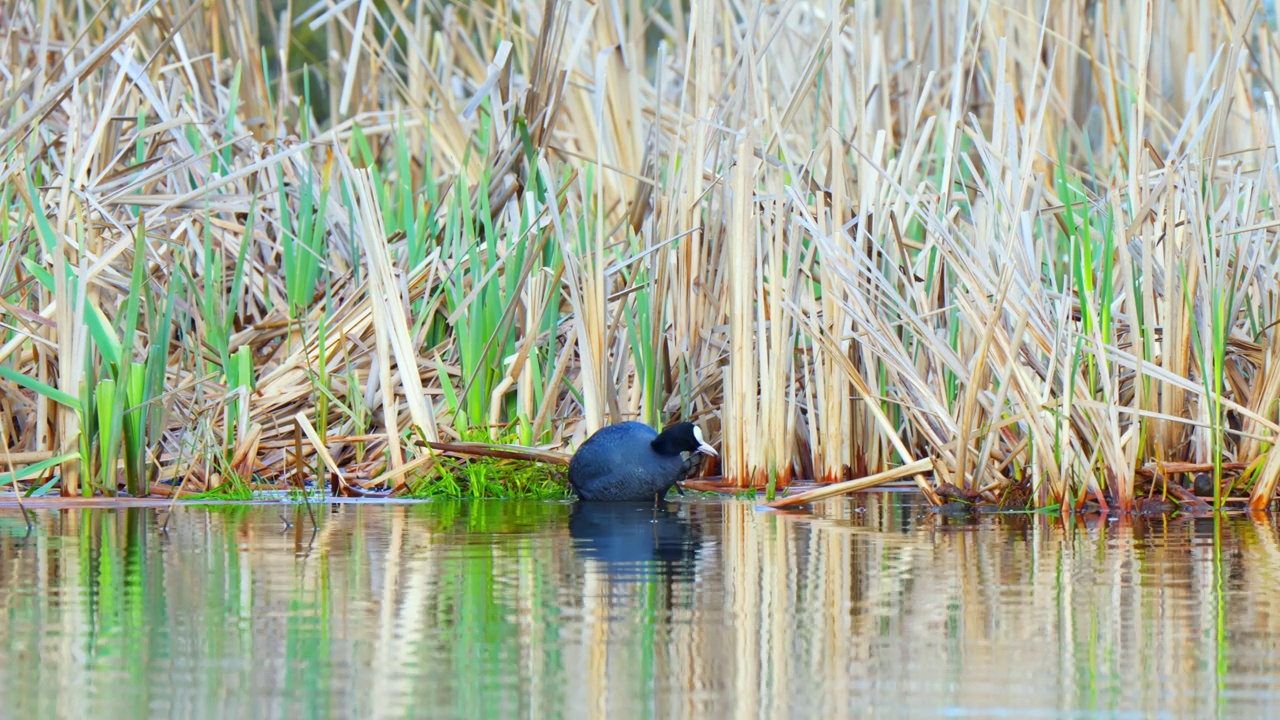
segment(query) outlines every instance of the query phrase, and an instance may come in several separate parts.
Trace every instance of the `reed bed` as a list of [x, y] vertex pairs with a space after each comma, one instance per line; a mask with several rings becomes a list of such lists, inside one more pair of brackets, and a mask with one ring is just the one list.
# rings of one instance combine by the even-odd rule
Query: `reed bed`
[[1269, 507], [1280, 475], [1280, 455], [1272, 454], [1280, 392], [1273, 198], [1279, 190], [1276, 22], [1262, 2], [723, 3], [439, 2], [275, 4], [146, 0], [134, 4], [8, 1], [0, 20], [0, 424], [4, 483], [30, 494], [156, 493], [323, 482], [339, 493], [404, 492], [463, 468], [443, 446], [476, 439], [519, 446], [553, 465], [596, 428], [621, 419], [698, 421], [720, 447], [723, 464], [704, 470], [742, 488], [861, 477], [928, 460], [915, 482], [930, 500], [1133, 510], [1152, 497]]

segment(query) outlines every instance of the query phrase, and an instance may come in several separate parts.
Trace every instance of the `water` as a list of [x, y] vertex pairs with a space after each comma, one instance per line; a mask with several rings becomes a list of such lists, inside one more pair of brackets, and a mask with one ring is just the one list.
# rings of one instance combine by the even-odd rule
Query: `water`
[[682, 501], [662, 515], [642, 506], [591, 513], [567, 503], [523, 502], [334, 505], [322, 508], [315, 533], [302, 508], [266, 506], [208, 508], [38, 511], [29, 537], [18, 512], [0, 511], [0, 714], [15, 718], [140, 716], [198, 718], [886, 717], [1029, 718], [1270, 716], [1280, 697], [1280, 534], [1273, 518], [1101, 520], [1021, 515], [959, 520], [933, 516], [909, 494], [885, 493], [832, 501], [804, 514], [761, 513], [745, 501]]

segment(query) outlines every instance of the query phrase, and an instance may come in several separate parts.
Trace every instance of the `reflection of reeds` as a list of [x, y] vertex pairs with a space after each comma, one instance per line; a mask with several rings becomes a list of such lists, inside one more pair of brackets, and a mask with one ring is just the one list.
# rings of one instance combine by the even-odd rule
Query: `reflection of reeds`
[[148, 706], [152, 713], [206, 716], [557, 716], [586, 713], [610, 717], [935, 715], [942, 707], [1060, 712], [1087, 710], [1203, 717], [1219, 709], [1255, 715], [1274, 692], [1280, 607], [1259, 589], [1280, 580], [1280, 533], [1270, 517], [1182, 520], [1133, 518], [1107, 522], [1025, 514], [959, 522], [876, 493], [853, 503], [818, 505], [814, 514], [759, 513], [746, 502], [681, 506], [678, 515], [695, 529], [690, 571], [641, 575], [580, 556], [564, 530], [569, 504], [486, 503], [332, 507], [314, 538], [300, 507], [285, 533], [273, 509], [179, 510], [163, 534], [156, 510], [36, 512], [36, 528], [27, 540], [17, 511], [0, 518], [0, 608], [0, 689], [15, 716], [118, 714]]
[[1278, 58], [1259, 2], [1052, 3], [1041, 14], [1007, 4], [905, 3], [599, 5], [566, 0], [517, 0], [494, 12], [425, 3], [292, 6], [292, 19], [246, 2], [108, 4], [91, 17], [69, 5], [15, 0], [0, 19], [7, 71], [0, 78], [0, 440], [39, 487], [57, 470], [63, 493], [148, 493], [158, 481], [188, 478], [188, 489], [237, 488], [341, 470], [344, 492], [377, 477], [398, 488], [436, 466], [429, 444], [474, 433], [567, 451], [603, 422], [695, 418], [723, 445], [723, 474], [742, 485], [862, 476], [928, 458], [932, 481], [992, 500], [1014, 494], [1040, 505], [1096, 500], [1128, 509], [1151, 487], [1142, 466], [1183, 461], [1211, 466], [1215, 501], [1234, 491], [1262, 509], [1280, 481], [1276, 412], [1274, 201], [1280, 117], [1268, 77]]

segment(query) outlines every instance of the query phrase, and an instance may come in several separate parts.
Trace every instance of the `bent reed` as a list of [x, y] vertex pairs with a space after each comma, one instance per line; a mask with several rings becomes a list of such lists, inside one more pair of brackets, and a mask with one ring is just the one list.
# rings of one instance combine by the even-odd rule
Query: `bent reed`
[[1275, 194], [1280, 193], [1276, 23], [1257, 1], [868, 3], [589, 3], [582, 0], [277, 4], [269, 11], [243, 0], [47, 3], [13, 0], [0, 22], [0, 480], [24, 492], [164, 494], [238, 486], [296, 488], [315, 478], [346, 495], [399, 490], [458, 467], [447, 449], [479, 434], [555, 464], [600, 426], [622, 420], [698, 422], [723, 454], [718, 472], [737, 488], [857, 478], [928, 460], [914, 482], [930, 500], [1135, 510], [1146, 497], [1269, 508], [1280, 472], [1275, 443], [1280, 392]]

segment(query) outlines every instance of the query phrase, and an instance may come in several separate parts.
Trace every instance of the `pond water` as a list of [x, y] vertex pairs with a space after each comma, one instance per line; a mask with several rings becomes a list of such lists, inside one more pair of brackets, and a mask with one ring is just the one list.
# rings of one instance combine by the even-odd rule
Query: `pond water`
[[440, 718], [909, 717], [1263, 717], [1280, 702], [1280, 533], [1273, 517], [1107, 519], [1015, 514], [955, 520], [930, 513], [912, 494], [873, 493], [824, 503], [805, 513], [762, 512], [747, 501], [680, 500], [663, 509], [513, 501], [320, 506], [315, 530], [301, 506], [180, 507], [175, 510], [36, 510], [30, 534], [19, 512], [0, 511], [0, 716], [21, 718], [139, 716], [219, 718], [422, 717]]

